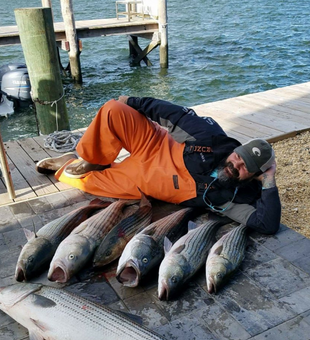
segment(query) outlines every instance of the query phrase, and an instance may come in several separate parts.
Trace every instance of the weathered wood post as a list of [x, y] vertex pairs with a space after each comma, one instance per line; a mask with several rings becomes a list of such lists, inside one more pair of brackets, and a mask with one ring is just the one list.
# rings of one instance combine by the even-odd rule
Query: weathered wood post
[[82, 75], [80, 61], [80, 56], [79, 45], [77, 36], [76, 31], [73, 10], [72, 0], [60, 0], [61, 6], [65, 29], [66, 34], [66, 38], [69, 43], [69, 57], [71, 76], [74, 81], [81, 83], [82, 81]]
[[42, 0], [42, 7], [46, 7], [51, 8], [52, 14], [52, 18], [54, 22], [54, 20], [52, 6], [51, 0]]
[[163, 68], [168, 68], [168, 32], [167, 11], [167, 0], [159, 0], [158, 19], [159, 23], [160, 41], [161, 41], [160, 46], [160, 67]]
[[20, 37], [29, 75], [31, 86], [32, 98], [35, 104], [39, 125], [39, 129], [42, 134], [48, 134], [58, 130], [70, 130], [69, 123], [64, 97], [64, 93], [56, 48], [56, 43], [51, 11], [51, 8], [22, 8], [20, 9], [15, 9], [15, 15]]
[[3, 143], [1, 133], [0, 134], [0, 160], [1, 168], [5, 181], [5, 182], [10, 199], [14, 199], [16, 197], [14, 188], [10, 172], [7, 160]]

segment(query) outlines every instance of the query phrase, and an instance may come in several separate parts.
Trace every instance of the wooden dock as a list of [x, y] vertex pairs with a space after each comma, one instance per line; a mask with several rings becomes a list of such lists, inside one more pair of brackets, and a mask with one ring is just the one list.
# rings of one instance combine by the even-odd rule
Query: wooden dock
[[[23, 44], [28, 41], [23, 47], [28, 68], [32, 70], [30, 57], [31, 53], [27, 56], [27, 51], [25, 46], [28, 46], [30, 41], [36, 44], [38, 37], [45, 39], [44, 36], [53, 37], [56, 41], [57, 46], [62, 49], [68, 51], [69, 57], [68, 69], [70, 69], [71, 76], [74, 81], [80, 83], [82, 82], [82, 73], [80, 61], [80, 53], [82, 50], [82, 39], [87, 38], [116, 35], [124, 35], [128, 36], [130, 63], [133, 67], [139, 65], [142, 60], [147, 66], [151, 66], [152, 64], [147, 55], [159, 45], [159, 59], [161, 68], [168, 68], [167, 0], [158, 0], [154, 3], [152, 0], [136, 1], [116, 1], [116, 18], [103, 18], [91, 20], [85, 20], [75, 21], [74, 17], [72, 0], [62, 0], [61, 3], [63, 22], [53, 22], [53, 16], [51, 4], [51, 0], [42, 0], [42, 7], [15, 9], [15, 16], [17, 25], [0, 27], [0, 46]], [[139, 47], [138, 38], [149, 39], [149, 43], [143, 48]], [[29, 22], [38, 23], [42, 26], [37, 27], [34, 25], [27, 26]], [[56, 55], [52, 47], [48, 53]], [[30, 51], [36, 50], [35, 44], [31, 47]], [[38, 63], [34, 62], [33, 70]], [[43, 21], [38, 18], [44, 18]], [[30, 73], [30, 82], [32, 76]]]
[[[119, 18], [101, 19], [77, 21], [75, 22], [77, 34], [79, 39], [99, 37], [100, 36], [123, 35], [131, 35], [147, 37], [152, 40], [154, 33], [158, 33], [159, 29], [158, 21], [153, 19], [136, 17], [130, 21], [125, 18]], [[2, 26], [0, 29], [0, 46], [20, 44], [19, 34], [17, 26]], [[54, 29], [57, 43], [58, 42], [66, 41], [65, 27], [63, 22], [54, 22]]]
[[[199, 115], [213, 117], [224, 129], [228, 135], [237, 139], [241, 142], [257, 137], [266, 139], [271, 143], [286, 138], [291, 137], [302, 131], [310, 130], [310, 82], [296, 85], [238, 97], [204, 104], [193, 107]], [[0, 181], [0, 205], [6, 205], [60, 192], [72, 189], [65, 184], [57, 182], [54, 177], [38, 174], [35, 169], [35, 162], [50, 156], [58, 156], [60, 154], [44, 148], [44, 136], [6, 142], [5, 146], [17, 199], [11, 200], [7, 192], [2, 177]], [[126, 152], [121, 152], [119, 160], [127, 156]]]

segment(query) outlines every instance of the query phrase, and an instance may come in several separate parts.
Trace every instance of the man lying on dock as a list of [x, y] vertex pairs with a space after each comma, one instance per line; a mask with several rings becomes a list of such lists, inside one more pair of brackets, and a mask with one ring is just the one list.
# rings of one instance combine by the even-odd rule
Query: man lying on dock
[[[204, 207], [214, 212], [224, 215], [261, 233], [270, 234], [276, 233], [280, 225], [281, 205], [275, 181], [276, 165], [274, 152], [269, 143], [261, 139], [254, 139], [244, 144], [227, 136], [219, 124], [210, 117], [200, 117], [191, 109], [153, 98], [143, 98], [122, 96], [117, 100], [111, 100], [103, 105], [81, 139], [76, 149], [80, 159], [71, 153], [54, 158], [47, 158], [37, 163], [37, 171], [45, 174], [57, 171], [55, 175], [58, 180], [97, 196], [130, 199], [139, 199], [141, 195], [140, 190], [146, 195], [156, 199], [185, 206]], [[123, 147], [131, 154], [120, 163], [113, 163]]]

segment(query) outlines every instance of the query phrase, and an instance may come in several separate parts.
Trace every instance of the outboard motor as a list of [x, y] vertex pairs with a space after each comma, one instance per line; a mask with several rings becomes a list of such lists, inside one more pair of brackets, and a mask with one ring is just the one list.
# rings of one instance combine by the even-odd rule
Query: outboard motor
[[25, 64], [12, 63], [2, 66], [0, 69], [0, 116], [6, 116], [13, 113], [17, 108], [25, 106], [29, 106], [32, 101], [30, 93], [31, 89], [28, 72]]

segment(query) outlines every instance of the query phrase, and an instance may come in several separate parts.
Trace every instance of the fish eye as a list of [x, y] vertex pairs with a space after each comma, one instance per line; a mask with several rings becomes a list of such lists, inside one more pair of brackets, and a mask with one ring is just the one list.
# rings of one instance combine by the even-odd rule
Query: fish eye
[[223, 274], [219, 272], [217, 274], [217, 278], [219, 278], [219, 279], [223, 278]]
[[178, 281], [178, 280], [176, 276], [172, 276], [171, 279], [172, 283], [177, 283]]
[[112, 251], [111, 250], [107, 250], [106, 252], [106, 256], [110, 256], [112, 253]]
[[69, 254], [68, 258], [70, 259], [68, 260], [73, 260], [75, 257], [75, 255], [71, 253], [72, 254]]
[[146, 264], [147, 262], [148, 264], [148, 260], [145, 256], [142, 260], [142, 262]]

